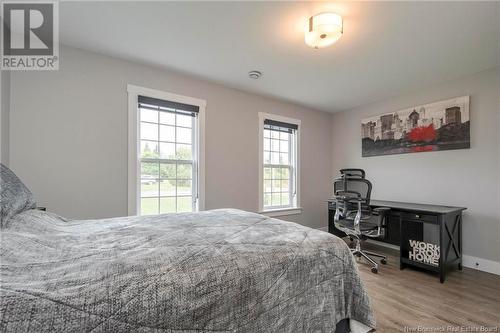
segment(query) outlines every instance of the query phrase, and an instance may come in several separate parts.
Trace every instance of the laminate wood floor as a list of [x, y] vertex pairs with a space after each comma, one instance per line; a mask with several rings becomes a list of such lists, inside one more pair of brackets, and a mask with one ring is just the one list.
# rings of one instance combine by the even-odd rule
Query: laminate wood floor
[[[461, 271], [456, 270], [449, 273], [444, 284], [440, 284], [438, 275], [410, 268], [399, 270], [399, 255], [397, 251], [371, 244], [364, 243], [364, 248], [383, 253], [388, 254], [388, 265], [379, 265], [379, 274], [371, 273], [369, 264], [362, 259], [358, 263], [361, 276], [370, 296], [377, 321], [377, 332], [500, 332], [500, 276], [466, 268]], [[489, 331], [481, 330], [481, 326], [493, 328]]]

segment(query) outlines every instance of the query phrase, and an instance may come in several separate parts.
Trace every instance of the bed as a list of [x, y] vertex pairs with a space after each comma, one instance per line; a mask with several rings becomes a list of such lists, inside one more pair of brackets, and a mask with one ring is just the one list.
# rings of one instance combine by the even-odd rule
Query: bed
[[333, 235], [293, 223], [235, 209], [224, 209], [190, 213], [124, 217], [94, 220], [68, 220], [52, 213], [35, 209], [31, 194], [10, 170], [2, 165], [1, 184], [2, 199], [0, 309], [0, 331], [5, 332], [289, 332], [367, 332], [376, 326], [367, 294], [360, 280], [356, 265], [345, 243]]

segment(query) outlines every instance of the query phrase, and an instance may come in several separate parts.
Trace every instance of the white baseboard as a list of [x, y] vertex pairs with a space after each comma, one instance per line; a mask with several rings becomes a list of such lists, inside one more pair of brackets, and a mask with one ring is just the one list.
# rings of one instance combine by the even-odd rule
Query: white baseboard
[[500, 275], [500, 262], [490, 260], [471, 256], [465, 255], [464, 254], [462, 258], [463, 262], [463, 266], [466, 267], [498, 275]]

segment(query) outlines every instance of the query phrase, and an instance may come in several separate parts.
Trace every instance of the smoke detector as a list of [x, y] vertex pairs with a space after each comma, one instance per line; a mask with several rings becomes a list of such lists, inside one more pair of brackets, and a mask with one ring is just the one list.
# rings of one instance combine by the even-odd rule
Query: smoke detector
[[248, 74], [251, 79], [259, 79], [262, 75], [263, 74], [259, 71], [253, 70], [254, 71], [250, 71]]

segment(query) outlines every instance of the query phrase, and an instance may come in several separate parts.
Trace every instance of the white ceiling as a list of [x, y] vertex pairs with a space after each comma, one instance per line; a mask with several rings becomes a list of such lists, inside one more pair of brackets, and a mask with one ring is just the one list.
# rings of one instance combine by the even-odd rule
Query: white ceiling
[[[347, 109], [425, 87], [496, 66], [499, 58], [500, 41], [499, 30], [500, 2], [345, 2], [339, 3], [281, 2], [60, 2], [60, 36], [63, 44], [179, 71], [244, 90], [276, 97], [318, 109], [333, 112]], [[311, 49], [304, 44], [303, 28], [308, 16], [326, 10], [334, 11], [344, 16], [344, 36], [331, 47], [319, 50]], [[252, 81], [246, 74], [251, 70], [263, 71], [262, 79]]]

